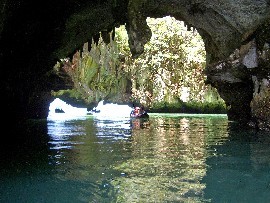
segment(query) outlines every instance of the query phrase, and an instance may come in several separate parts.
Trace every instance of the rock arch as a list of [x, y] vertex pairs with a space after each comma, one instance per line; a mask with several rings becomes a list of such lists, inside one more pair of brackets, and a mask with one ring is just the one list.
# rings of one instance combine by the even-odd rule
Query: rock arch
[[270, 30], [270, 0], [257, 1], [247, 0], [232, 1], [204, 0], [189, 1], [161, 0], [101, 0], [97, 1], [81, 0], [74, 1], [66, 0], [38, 2], [31, 0], [2, 0], [0, 24], [0, 62], [2, 73], [0, 85], [1, 89], [2, 101], [6, 106], [5, 117], [19, 123], [28, 118], [45, 118], [48, 114], [47, 110], [51, 101], [50, 91], [64, 88], [67, 84], [65, 79], [46, 75], [57, 60], [72, 54], [86, 42], [94, 38], [102, 31], [104, 37], [117, 26], [125, 24], [129, 37], [129, 43], [133, 56], [136, 57], [143, 52], [144, 44], [151, 38], [151, 31], [146, 23], [146, 17], [160, 17], [171, 15], [177, 19], [185, 22], [187, 26], [196, 28], [204, 40], [207, 57], [207, 64], [206, 71], [208, 83], [217, 88], [220, 94], [229, 107], [228, 115], [231, 120], [241, 121], [259, 129], [265, 130], [270, 129], [270, 66], [269, 62]]

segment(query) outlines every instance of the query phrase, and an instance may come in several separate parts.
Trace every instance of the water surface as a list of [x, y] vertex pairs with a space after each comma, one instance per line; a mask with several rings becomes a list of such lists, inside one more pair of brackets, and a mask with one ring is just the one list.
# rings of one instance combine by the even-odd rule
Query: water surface
[[138, 202], [270, 202], [270, 133], [244, 130], [237, 127], [233, 123], [229, 122], [226, 115], [155, 114], [150, 114], [149, 120], [144, 120], [124, 118], [120, 119], [104, 119], [88, 116], [75, 119], [65, 119], [31, 122], [28, 136], [16, 149], [7, 147], [3, 157], [0, 172], [0, 202]]

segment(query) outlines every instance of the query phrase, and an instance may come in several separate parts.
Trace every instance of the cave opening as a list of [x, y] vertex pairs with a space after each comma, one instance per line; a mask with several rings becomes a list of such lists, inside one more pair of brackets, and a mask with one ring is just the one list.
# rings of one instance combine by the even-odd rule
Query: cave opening
[[109, 43], [104, 42], [101, 33], [98, 41], [86, 42], [83, 47], [74, 54], [72, 59], [68, 58], [63, 59], [55, 65], [54, 69], [67, 75], [69, 82], [73, 83], [73, 88], [65, 90], [53, 91], [53, 96], [58, 97], [73, 104], [77, 101], [83, 101], [90, 109], [100, 101], [105, 100], [109, 102], [120, 103], [129, 103], [142, 104], [149, 108], [155, 108], [161, 104], [169, 104], [172, 106], [179, 106], [179, 103], [197, 103], [205, 104], [214, 103], [225, 107], [224, 100], [220, 97], [215, 88], [205, 84], [206, 77], [204, 72], [206, 57], [204, 43], [200, 35], [195, 29], [191, 30], [187, 27], [183, 21], [178, 21], [173, 17], [168, 16], [161, 18], [147, 18], [147, 23], [151, 30], [152, 34], [150, 41], [145, 44], [143, 53], [135, 59], [130, 52], [128, 36], [125, 25], [120, 26], [116, 28], [114, 33], [110, 33], [111, 39]]

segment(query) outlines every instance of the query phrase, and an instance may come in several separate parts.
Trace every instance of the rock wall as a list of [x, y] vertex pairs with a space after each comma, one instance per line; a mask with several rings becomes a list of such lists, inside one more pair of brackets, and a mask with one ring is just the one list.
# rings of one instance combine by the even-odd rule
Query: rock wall
[[143, 52], [144, 46], [151, 36], [151, 31], [146, 23], [146, 17], [161, 17], [169, 15], [186, 23], [187, 27], [197, 29], [204, 41], [207, 54], [207, 65], [205, 73], [207, 74], [207, 82], [216, 87], [228, 106], [228, 113], [229, 119], [246, 123], [255, 128], [263, 130], [270, 130], [270, 118], [269, 114], [270, 104], [269, 88], [270, 79], [269, 56], [270, 30], [270, 0], [264, 0], [257, 1], [251, 0], [183, 0], [179, 1], [173, 0], [62, 0], [55, 1], [12, 0], [0, 0], [1, 4], [0, 33], [0, 64], [2, 72], [0, 84], [3, 104], [6, 104], [6, 112], [4, 116], [9, 120], [16, 122], [29, 118], [45, 118], [48, 113], [49, 104], [52, 100], [50, 93], [54, 86], [47, 74], [59, 58], [70, 56], [86, 42], [99, 37], [99, 32], [103, 33], [103, 37], [119, 25], [125, 24], [128, 32], [130, 49], [134, 57], [138, 57]]

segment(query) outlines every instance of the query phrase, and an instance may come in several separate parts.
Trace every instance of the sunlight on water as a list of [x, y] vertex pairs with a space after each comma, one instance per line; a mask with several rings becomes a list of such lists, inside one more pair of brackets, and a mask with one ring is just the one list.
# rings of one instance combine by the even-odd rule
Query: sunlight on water
[[[98, 103], [98, 105], [91, 110], [87, 112], [87, 108], [77, 108], [70, 105], [63, 101], [58, 98], [57, 98], [50, 104], [49, 109], [49, 111], [47, 119], [50, 120], [57, 120], [61, 121], [86, 118], [84, 117], [89, 114], [90, 114], [96, 117], [97, 119], [101, 120], [112, 119], [119, 120], [119, 118], [128, 118], [130, 117], [130, 113], [133, 109], [127, 105], [122, 105], [111, 103], [104, 104], [103, 100]], [[60, 113], [55, 111], [61, 111]]]
[[[70, 136], [78, 135], [74, 129], [74, 128], [69, 127], [69, 123], [73, 123], [74, 120], [84, 120], [88, 118], [92, 116], [94, 119], [98, 137], [103, 137], [117, 139], [126, 139], [131, 135], [130, 130], [131, 130], [130, 115], [132, 108], [127, 105], [121, 105], [110, 103], [104, 104], [104, 101], [100, 101], [96, 107], [92, 110], [88, 112], [83, 108], [76, 108], [57, 98], [50, 104], [48, 120], [48, 133], [54, 141], [49, 142], [54, 146], [50, 149], [72, 148], [75, 143], [69, 143], [65, 141]], [[60, 109], [64, 111], [64, 113], [56, 113], [55, 110]], [[91, 116], [86, 115], [91, 112]]]
[[94, 108], [95, 111], [97, 111], [97, 113], [94, 112], [93, 115], [98, 119], [116, 119], [116, 120], [122, 117], [130, 118], [130, 113], [132, 109], [132, 108], [127, 105], [120, 105], [112, 103], [110, 103], [104, 104], [104, 101], [102, 101], [98, 103], [97, 107]]
[[63, 149], [70, 149], [79, 144], [83, 144], [83, 142], [71, 141], [70, 138], [72, 137], [84, 135], [83, 131], [85, 131], [84, 127], [74, 125], [75, 123], [65, 119], [66, 120], [60, 120], [48, 121], [48, 126], [47, 124], [48, 132], [49, 137], [50, 135], [51, 140], [47, 143], [51, 146], [50, 149], [58, 150]]
[[111, 139], [117, 140], [126, 139], [130, 137], [131, 135], [131, 130], [130, 123], [124, 120], [123, 121], [119, 121], [114, 123], [110, 121], [102, 121], [96, 120], [95, 125], [96, 123], [97, 132], [96, 134], [98, 138]]
[[[49, 107], [48, 120], [63, 120], [76, 119], [74, 118], [80, 119], [86, 116], [88, 112], [87, 109], [88, 108], [77, 108], [70, 105], [63, 101], [58, 98], [56, 98], [50, 105]], [[62, 112], [61, 113], [57, 113], [56, 111], [58, 110]]]

